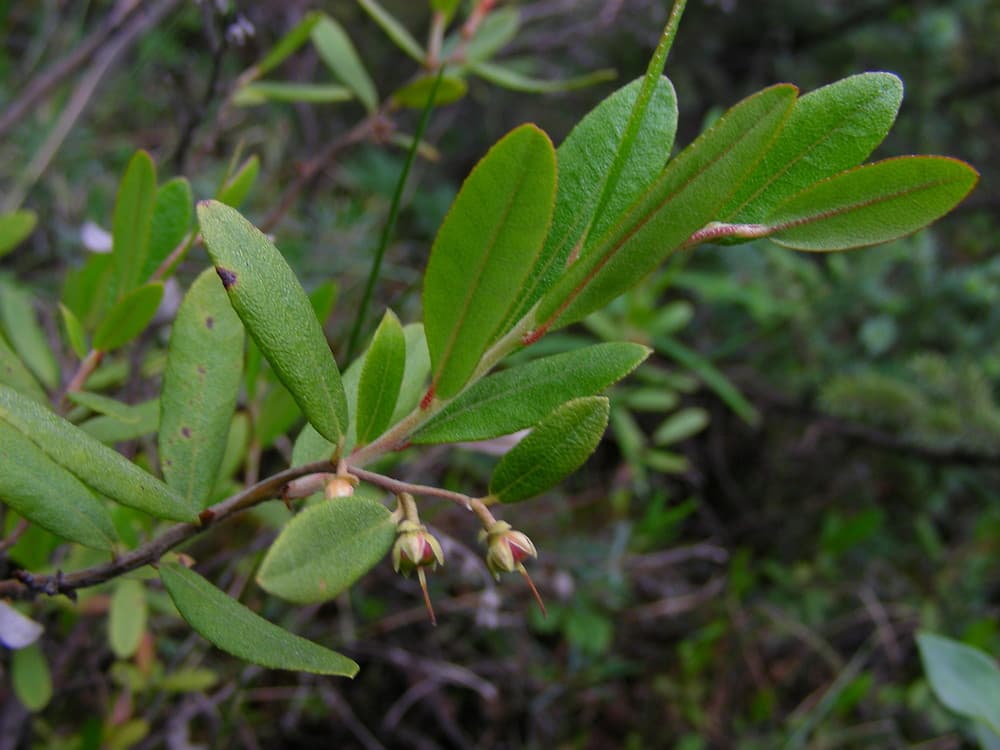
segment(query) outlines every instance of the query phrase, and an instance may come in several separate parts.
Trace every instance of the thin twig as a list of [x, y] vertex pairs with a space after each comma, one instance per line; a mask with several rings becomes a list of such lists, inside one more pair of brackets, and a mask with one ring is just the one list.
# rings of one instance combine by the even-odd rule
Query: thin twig
[[94, 586], [146, 565], [153, 564], [169, 551], [230, 517], [280, 495], [283, 487], [293, 479], [309, 474], [333, 471], [337, 467], [329, 461], [320, 461], [282, 471], [206, 509], [200, 516], [201, 523], [178, 523], [151, 541], [111, 561], [69, 574], [37, 575], [21, 574], [20, 578], [0, 581], [0, 598], [30, 599], [38, 593], [71, 595], [78, 589]]
[[416, 495], [437, 497], [449, 500], [469, 510], [479, 501], [473, 497], [460, 493], [432, 486], [414, 484], [399, 480], [357, 467], [346, 465], [346, 471], [360, 480], [372, 484], [395, 494], [406, 493]]

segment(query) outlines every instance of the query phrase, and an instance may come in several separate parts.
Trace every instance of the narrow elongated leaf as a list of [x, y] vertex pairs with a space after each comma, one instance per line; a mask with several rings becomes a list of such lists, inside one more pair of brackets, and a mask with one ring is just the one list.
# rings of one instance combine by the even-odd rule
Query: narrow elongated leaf
[[94, 348], [103, 351], [111, 351], [128, 343], [144, 331], [155, 315], [163, 295], [164, 287], [162, 282], [157, 281], [139, 287], [124, 297], [115, 305], [95, 332], [93, 344]]
[[112, 444], [132, 440], [152, 434], [158, 430], [160, 413], [159, 399], [153, 399], [134, 406], [129, 406], [127, 410], [121, 414], [122, 419], [109, 415], [97, 416], [80, 424], [80, 429], [104, 444]]
[[6, 255], [31, 234], [37, 223], [37, 215], [31, 210], [19, 210], [0, 215], [0, 257]]
[[932, 689], [940, 701], [949, 709], [966, 717], [983, 722], [995, 733], [1000, 734], [1000, 670], [995, 661], [983, 652], [954, 640], [922, 631], [916, 637], [925, 672]]
[[80, 269], [69, 269], [66, 275], [61, 297], [63, 303], [76, 315], [87, 330], [93, 330], [103, 318], [111, 304], [112, 282], [113, 269], [111, 254], [92, 254]]
[[[557, 150], [558, 184], [551, 230], [509, 324], [521, 318], [563, 272], [571, 255], [578, 254], [588, 233], [599, 237], [647, 187], [662, 170], [668, 159], [673, 145], [677, 121], [676, 97], [672, 84], [665, 78], [660, 78], [649, 100], [628, 154], [616, 172], [614, 186], [608, 185], [613, 166], [623, 159], [623, 136], [637, 98], [643, 86], [643, 79], [638, 79], [615, 92], [587, 114], [573, 129]], [[607, 186], [612, 189], [601, 216], [595, 217], [594, 212]]]
[[59, 384], [59, 367], [46, 335], [36, 316], [33, 298], [29, 292], [3, 280], [0, 284], [0, 322], [11, 346], [37, 378], [50, 390], [54, 390]]
[[243, 326], [233, 310], [214, 270], [210, 267], [196, 279], [181, 304], [174, 323], [160, 401], [161, 407], [159, 448], [162, 470], [167, 483], [193, 504], [207, 508], [225, 449], [241, 381], [244, 341]]
[[488, 152], [465, 181], [434, 242], [424, 281], [423, 296], [426, 334], [433, 367], [432, 387], [441, 398], [453, 396], [464, 386], [522, 288], [540, 252], [550, 222], [555, 192], [555, 153], [546, 135], [532, 125], [524, 125], [509, 133]]
[[78, 358], [82, 360], [87, 354], [89, 350], [89, 345], [87, 337], [82, 324], [75, 314], [65, 305], [59, 302], [59, 308], [67, 341]]
[[290, 102], [328, 103], [348, 101], [353, 97], [349, 88], [335, 84], [316, 84], [306, 83], [258, 81], [244, 86], [236, 92], [232, 101], [238, 106], [257, 106], [269, 101]]
[[48, 703], [52, 696], [52, 681], [47, 661], [38, 643], [13, 652], [11, 659], [11, 680], [14, 693], [25, 708], [34, 712], [41, 711]]
[[311, 38], [320, 57], [335, 76], [353, 92], [369, 112], [374, 112], [377, 107], [378, 99], [375, 86], [349, 37], [340, 24], [325, 14], [311, 31]]
[[96, 413], [110, 416], [121, 422], [132, 423], [137, 422], [139, 418], [134, 407], [112, 398], [100, 394], [84, 391], [74, 391], [66, 394], [67, 399]]
[[336, 300], [338, 292], [338, 288], [336, 283], [332, 281], [328, 281], [315, 288], [309, 295], [309, 300], [317, 319], [321, 326], [324, 326], [332, 313]]
[[584, 88], [615, 79], [617, 74], [615, 70], [610, 68], [598, 69], [582, 75], [569, 78], [548, 80], [540, 79], [525, 75], [509, 67], [495, 63], [481, 61], [470, 66], [471, 72], [487, 81], [509, 90], [532, 94], [556, 93]]
[[99, 499], [75, 477], [56, 463], [38, 447], [5, 421], [0, 421], [0, 454], [4, 459], [3, 470], [0, 474], [0, 498], [13, 509], [29, 520], [59, 536], [95, 549], [110, 550], [116, 537], [110, 515]]
[[595, 450], [607, 426], [609, 413], [608, 398], [595, 396], [572, 400], [562, 405], [535, 427], [532, 432], [507, 453], [496, 467], [490, 482], [490, 494], [503, 502], [515, 502], [536, 496], [554, 486], [581, 466]]
[[249, 662], [270, 668], [352, 677], [358, 672], [358, 665], [347, 657], [287, 631], [256, 614], [218, 589], [198, 574], [175, 563], [160, 565], [160, 578], [181, 615], [198, 633], [222, 650]]
[[241, 205], [249, 191], [253, 187], [259, 172], [259, 158], [254, 154], [246, 160], [225, 182], [218, 192], [216, 199], [225, 204], [237, 208]]
[[306, 42], [314, 27], [324, 15], [316, 10], [308, 13], [279, 40], [255, 67], [258, 76], [266, 75], [283, 63], [293, 53]]
[[0, 382], [43, 404], [47, 403], [47, 394], [34, 376], [13, 349], [9, 347], [3, 335], [0, 333]]
[[635, 369], [651, 353], [648, 348], [637, 344], [620, 342], [595, 345], [548, 357], [493, 374], [477, 382], [419, 429], [409, 440], [416, 444], [443, 443], [484, 440], [508, 434], [534, 425], [568, 400], [597, 394]]
[[661, 447], [671, 445], [686, 440], [704, 429], [708, 424], [710, 420], [708, 412], [703, 409], [695, 407], [689, 407], [673, 414], [660, 424], [653, 436], [654, 444]]
[[782, 84], [761, 91], [736, 105], [669, 164], [661, 176], [624, 216], [608, 229], [580, 259], [571, 266], [541, 300], [534, 315], [540, 329], [546, 330], [567, 325], [602, 307], [641, 279], [696, 231], [715, 218], [721, 207], [768, 147], [787, 117], [795, 100], [796, 87]]
[[475, 35], [467, 40], [460, 29], [449, 36], [442, 46], [441, 57], [445, 60], [450, 60], [460, 45], [464, 45], [461, 56], [451, 61], [456, 64], [473, 64], [488, 60], [494, 56], [516, 37], [519, 26], [519, 12], [513, 8], [500, 8], [489, 13], [477, 27]]
[[403, 326], [405, 345], [405, 368], [395, 411], [392, 418], [394, 424], [416, 408], [422, 395], [425, 391], [430, 373], [430, 359], [423, 324], [417, 323]]
[[806, 94], [797, 101], [783, 129], [768, 152], [743, 183], [720, 215], [727, 221], [758, 223], [776, 206], [786, 199], [823, 179], [859, 164], [882, 142], [894, 122], [903, 94], [902, 82], [892, 73], [865, 73], [849, 77]]
[[193, 200], [190, 185], [185, 178], [173, 178], [158, 188], [152, 216], [148, 254], [139, 279], [144, 282], [150, 277], [186, 237], [190, 228], [193, 212]]
[[130, 160], [118, 188], [112, 223], [112, 262], [114, 270], [115, 295], [118, 300], [131, 292], [144, 280], [141, 274], [146, 267], [152, 219], [157, 192], [155, 166], [149, 154], [140, 150]]
[[392, 15], [387, 11], [375, 0], [358, 0], [359, 5], [364, 9], [398, 47], [417, 62], [424, 63], [424, 52], [420, 45], [405, 27]]
[[269, 550], [260, 568], [257, 580], [266, 591], [289, 601], [302, 604], [326, 601], [335, 597], [366, 573], [388, 553], [396, 537], [396, 525], [389, 512], [381, 503], [358, 496], [353, 496], [324, 502], [301, 511], [290, 521]]
[[[425, 108], [438, 76], [434, 74], [420, 77], [406, 84], [392, 93], [391, 100], [398, 106], [419, 109]], [[434, 95], [433, 107], [452, 103], [460, 99], [466, 94], [468, 86], [462, 77], [444, 74], [441, 78]]]
[[48, 456], [86, 484], [114, 501], [161, 518], [183, 521], [193, 521], [198, 511], [163, 483], [83, 431], [30, 399], [5, 386], [0, 385], [0, 417], [41, 448]]
[[109, 604], [108, 627], [109, 644], [114, 654], [120, 659], [130, 658], [137, 650], [146, 627], [147, 615], [147, 600], [144, 586], [141, 581], [133, 579], [122, 579], [116, 585]]
[[314, 11], [308, 13], [274, 45], [262, 61], [255, 66], [257, 75], [262, 76], [274, 69], [298, 49], [309, 39], [313, 28], [324, 14]]
[[376, 332], [366, 355], [359, 382], [357, 417], [357, 444], [365, 444], [381, 434], [389, 425], [396, 406], [405, 367], [406, 344], [401, 324], [393, 312], [387, 310]]
[[333, 443], [340, 443], [348, 422], [347, 406], [339, 371], [307, 296], [287, 263], [273, 244], [234, 209], [214, 201], [199, 203], [198, 212], [202, 233], [209, 253], [234, 308], [254, 340], [282, 382], [292, 394], [305, 416], [321, 434]]
[[766, 223], [775, 229], [769, 238], [780, 245], [794, 249], [818, 252], [842, 250], [877, 244], [900, 238], [921, 229], [947, 213], [966, 197], [978, 181], [978, 173], [966, 163], [951, 158], [934, 156], [917, 156], [889, 159], [847, 171], [821, 182], [789, 199], [766, 218]]

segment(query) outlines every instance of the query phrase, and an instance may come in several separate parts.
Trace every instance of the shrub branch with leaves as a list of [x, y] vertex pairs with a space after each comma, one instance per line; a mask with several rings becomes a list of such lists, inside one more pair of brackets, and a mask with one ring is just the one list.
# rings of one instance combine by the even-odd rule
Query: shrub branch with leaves
[[[966, 164], [946, 157], [910, 156], [858, 166], [887, 135], [902, 97], [902, 84], [888, 72], [856, 75], [800, 97], [792, 84], [776, 84], [737, 103], [691, 144], [671, 159], [677, 116], [674, 89], [662, 72], [684, 5], [677, 2], [645, 77], [620, 88], [586, 116], [556, 150], [546, 134], [530, 123], [516, 128], [490, 149], [466, 179], [435, 239], [423, 279], [423, 322], [404, 326], [387, 310], [365, 352], [341, 374], [308, 297], [276, 245], [229, 204], [232, 196], [197, 204], [198, 232], [188, 230], [192, 199], [184, 180], [157, 186], [153, 160], [140, 152], [126, 170], [116, 203], [108, 305], [78, 314], [62, 306], [64, 324], [83, 363], [65, 396], [102, 413], [133, 409], [80, 390], [103, 354], [126, 344], [151, 321], [163, 292], [162, 280], [200, 235], [213, 265], [191, 285], [174, 321], [158, 408], [159, 479], [48, 407], [47, 396], [58, 382], [17, 355], [25, 348], [3, 342], [0, 391], [1, 499], [20, 516], [66, 540], [114, 554], [112, 560], [75, 572], [37, 575], [22, 569], [0, 584], [0, 596], [18, 598], [74, 592], [153, 564], [182, 617], [220, 649], [264, 666], [352, 676], [355, 662], [265, 621], [167, 553], [236, 514], [270, 499], [293, 500], [324, 489], [325, 498], [300, 510], [271, 545], [256, 576], [264, 590], [297, 604], [334, 599], [389, 554], [397, 571], [419, 576], [445, 562], [440, 545], [419, 519], [419, 506], [434, 497], [452, 501], [474, 513], [481, 524], [489, 571], [527, 573], [523, 563], [539, 554], [529, 538], [493, 514], [496, 506], [536, 498], [579, 468], [595, 450], [609, 421], [609, 401], [600, 393], [642, 363], [649, 349], [626, 341], [595, 345], [492, 372], [507, 356], [599, 310], [638, 283], [672, 254], [705, 243], [730, 243], [765, 237], [794, 250], [830, 252], [887, 242], [918, 230], [952, 210], [974, 187], [978, 174]], [[217, 502], [213, 496], [240, 392], [245, 351], [262, 355], [309, 422], [296, 442], [291, 468]], [[413, 484], [371, 468], [409, 447], [487, 440], [524, 430], [529, 433], [498, 461], [488, 486], [465, 493]], [[439, 3], [427, 53], [371, 0], [361, 3], [400, 44], [429, 66], [443, 59], [461, 71], [502, 78], [465, 33], [449, 48], [440, 36], [457, 3]], [[342, 75], [371, 113], [376, 105], [341, 29], [313, 16], [298, 36], [313, 34], [344, 67]], [[125, 543], [103, 498], [158, 519], [177, 521], [138, 545]], [[277, 63], [266, 59], [245, 82], [241, 97], [275, 97], [289, 93], [257, 80]], [[434, 106], [451, 85], [447, 68], [408, 92]], [[24, 217], [13, 215], [0, 224], [19, 236], [26, 232]], [[84, 330], [100, 321], [89, 345]], [[340, 95], [329, 86], [312, 96]]]

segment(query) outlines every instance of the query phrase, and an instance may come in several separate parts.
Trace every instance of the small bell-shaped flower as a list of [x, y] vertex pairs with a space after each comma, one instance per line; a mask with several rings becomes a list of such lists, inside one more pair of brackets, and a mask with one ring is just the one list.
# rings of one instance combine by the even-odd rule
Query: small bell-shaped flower
[[540, 595], [525, 567], [523, 561], [529, 558], [537, 558], [538, 554], [534, 545], [524, 533], [513, 530], [510, 524], [504, 521], [494, 521], [480, 533], [480, 540], [487, 544], [486, 564], [490, 572], [499, 580], [501, 573], [518, 572], [524, 577], [530, 588], [543, 615], [547, 612]]
[[425, 526], [412, 520], [402, 520], [397, 527], [397, 537], [392, 550], [392, 560], [395, 571], [408, 577], [415, 572], [418, 576], [424, 599], [432, 624], [436, 625], [436, 619], [428, 592], [424, 569], [428, 567], [432, 570], [444, 562], [442, 548], [437, 539], [427, 531]]

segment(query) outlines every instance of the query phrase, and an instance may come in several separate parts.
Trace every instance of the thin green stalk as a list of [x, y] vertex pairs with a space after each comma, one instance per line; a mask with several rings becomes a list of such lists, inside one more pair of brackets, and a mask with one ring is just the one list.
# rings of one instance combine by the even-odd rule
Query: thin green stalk
[[444, 65], [438, 71], [416, 130], [394, 193], [388, 217], [379, 242], [350, 337], [345, 361], [350, 362], [356, 352], [372, 298], [375, 285], [378, 279], [384, 255], [397, 220], [404, 188], [421, 140], [428, 124], [438, 88], [444, 72]]

